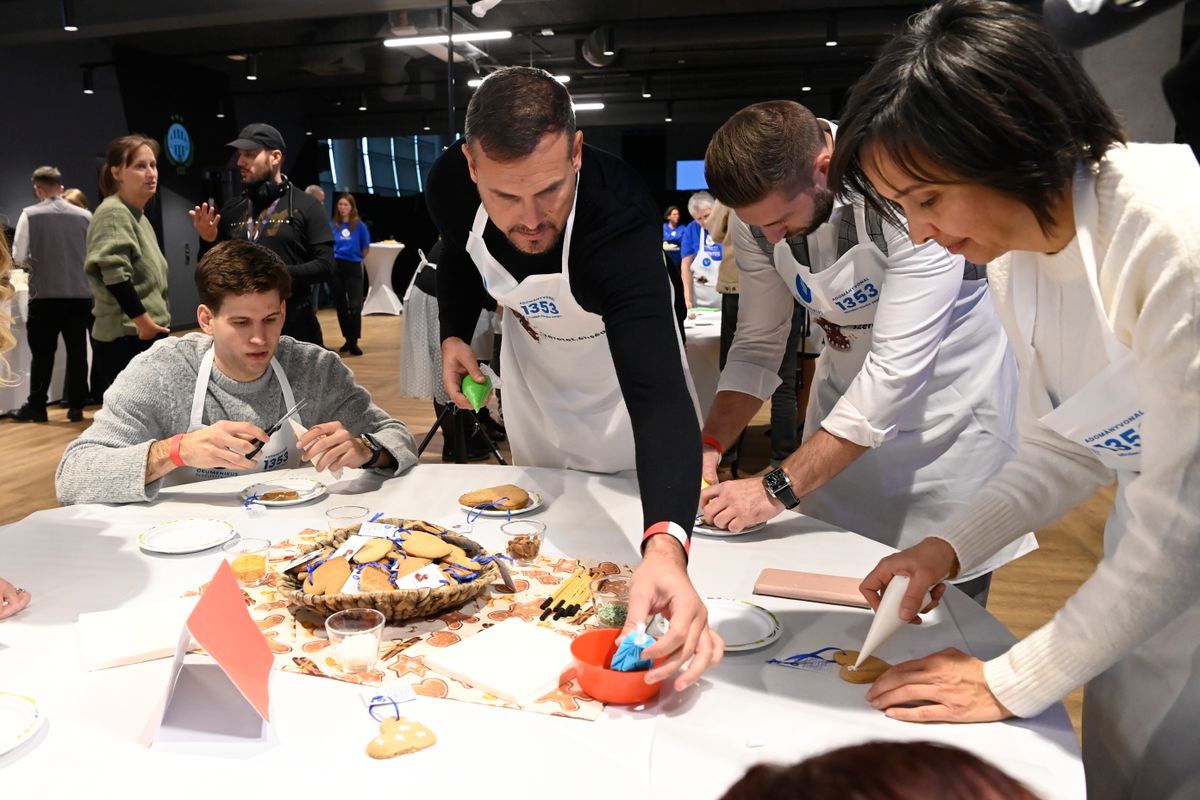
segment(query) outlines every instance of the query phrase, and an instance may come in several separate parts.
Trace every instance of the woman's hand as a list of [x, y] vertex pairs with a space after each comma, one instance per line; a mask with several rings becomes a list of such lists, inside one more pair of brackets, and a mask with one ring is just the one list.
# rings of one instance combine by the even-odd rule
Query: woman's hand
[[[996, 699], [986, 682], [982, 661], [952, 647], [924, 658], [903, 662], [893, 667], [876, 680], [865, 697], [875, 708], [884, 710], [887, 716], [898, 720], [916, 722], [982, 722], [1003, 720], [1014, 715]], [[924, 703], [913, 707], [907, 707], [914, 703]]]

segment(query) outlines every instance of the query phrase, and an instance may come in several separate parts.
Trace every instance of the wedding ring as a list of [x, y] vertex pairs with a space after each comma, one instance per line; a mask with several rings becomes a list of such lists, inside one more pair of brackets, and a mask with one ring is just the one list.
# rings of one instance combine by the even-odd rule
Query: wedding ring
[[25, 591], [23, 588], [16, 588], [16, 593], [19, 594], [25, 593], [26, 589]]

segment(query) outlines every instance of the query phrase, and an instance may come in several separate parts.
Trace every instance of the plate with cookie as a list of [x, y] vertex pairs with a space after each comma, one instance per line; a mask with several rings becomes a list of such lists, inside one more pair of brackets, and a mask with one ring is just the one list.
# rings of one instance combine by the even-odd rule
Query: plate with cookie
[[138, 535], [139, 547], [149, 552], [165, 554], [184, 554], [201, 552], [223, 544], [235, 536], [236, 531], [231, 524], [223, 520], [198, 518], [176, 520], [156, 525]]
[[782, 626], [776, 615], [766, 609], [747, 601], [720, 597], [705, 597], [704, 602], [708, 612], [708, 623], [725, 641], [725, 652], [744, 652], [763, 648], [775, 642], [782, 633]]
[[0, 692], [0, 754], [6, 753], [34, 737], [46, 718], [40, 713], [37, 703], [29, 696], [8, 692]]
[[766, 526], [767, 522], [762, 522], [751, 526], [741, 531], [736, 532], [721, 528], [705, 523], [703, 514], [697, 514], [693, 529], [693, 532], [700, 535], [718, 538], [724, 538], [742, 536], [760, 530]]
[[282, 507], [303, 504], [327, 494], [327, 488], [325, 484], [316, 480], [300, 478], [281, 478], [254, 484], [243, 489], [240, 496], [244, 502], [251, 502], [270, 507]]
[[458, 498], [459, 507], [464, 511], [476, 513], [485, 517], [506, 517], [529, 513], [542, 506], [543, 500], [538, 493], [525, 490], [513, 484], [505, 484], [476, 490], [462, 495]]

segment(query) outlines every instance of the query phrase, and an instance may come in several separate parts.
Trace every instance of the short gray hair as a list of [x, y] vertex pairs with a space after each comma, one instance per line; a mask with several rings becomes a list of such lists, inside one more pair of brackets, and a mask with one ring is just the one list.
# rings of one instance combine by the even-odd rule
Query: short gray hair
[[41, 166], [34, 170], [31, 179], [34, 184], [53, 186], [62, 186], [62, 176], [58, 168], [51, 166]]
[[694, 218], [703, 207], [707, 207], [712, 208], [715, 204], [715, 200], [712, 194], [706, 191], [699, 191], [692, 194], [689, 198], [687, 204], [689, 215]]

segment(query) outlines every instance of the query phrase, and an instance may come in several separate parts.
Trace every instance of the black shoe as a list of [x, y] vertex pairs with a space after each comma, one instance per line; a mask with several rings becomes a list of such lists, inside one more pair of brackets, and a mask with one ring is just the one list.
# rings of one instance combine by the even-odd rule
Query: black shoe
[[349, 354], [352, 356], [359, 356], [363, 355], [363, 351], [355, 344], [351, 344], [348, 348]]
[[69, 408], [67, 415], [68, 421], [73, 422], [80, 422], [84, 421], [83, 408]]
[[338, 350], [339, 353], [345, 353], [351, 350], [352, 345], [348, 342], [345, 342]]
[[39, 422], [43, 423], [48, 422], [47, 412], [45, 407], [36, 407], [26, 403], [19, 409], [8, 412], [7, 416], [17, 422]]

